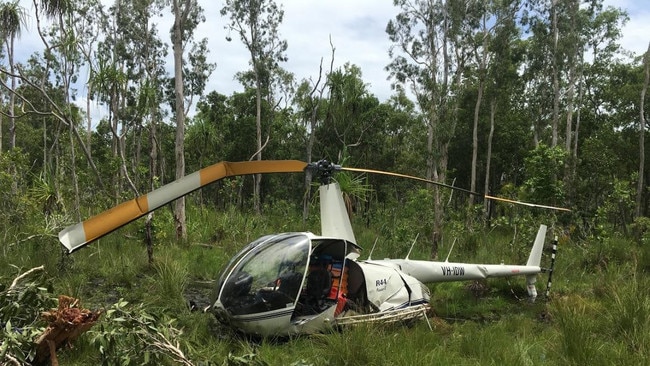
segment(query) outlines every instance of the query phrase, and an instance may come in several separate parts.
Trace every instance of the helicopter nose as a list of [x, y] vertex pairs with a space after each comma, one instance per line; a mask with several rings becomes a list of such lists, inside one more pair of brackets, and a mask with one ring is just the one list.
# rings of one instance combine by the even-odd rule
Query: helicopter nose
[[230, 317], [227, 311], [223, 306], [219, 300], [218, 299], [210, 309], [211, 311], [219, 322], [225, 323], [229, 323]]

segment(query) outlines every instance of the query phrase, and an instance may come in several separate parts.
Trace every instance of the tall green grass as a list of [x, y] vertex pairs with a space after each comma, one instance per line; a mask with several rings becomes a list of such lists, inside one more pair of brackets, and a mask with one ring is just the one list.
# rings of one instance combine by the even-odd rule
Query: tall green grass
[[[157, 214], [153, 265], [149, 265], [141, 234], [142, 222], [137, 221], [68, 256], [62, 256], [59, 244], [52, 238], [6, 247], [0, 260], [0, 277], [5, 285], [16, 272], [43, 264], [54, 288], [53, 296], [65, 294], [80, 298], [86, 308], [107, 308], [121, 297], [133, 304], [143, 304], [148, 311], [176, 318], [183, 347], [197, 365], [247, 364], [252, 365], [400, 365], [426, 364], [488, 365], [640, 365], [650, 359], [650, 296], [648, 292], [647, 263], [648, 249], [632, 239], [616, 237], [575, 242], [564, 238], [559, 246], [551, 298], [547, 301], [541, 296], [534, 305], [527, 302], [524, 278], [494, 279], [480, 283], [486, 290], [477, 295], [467, 283], [444, 283], [431, 285], [433, 314], [430, 320], [433, 330], [423, 320], [412, 326], [365, 325], [327, 334], [276, 341], [251, 342], [219, 324], [210, 314], [189, 310], [184, 294], [191, 290], [209, 290], [224, 264], [247, 243], [264, 234], [304, 229], [299, 205], [276, 202], [264, 207], [265, 214], [261, 216], [234, 208], [223, 211], [193, 207], [188, 210], [189, 238], [184, 244], [174, 241], [171, 217], [167, 214]], [[517, 232], [504, 224], [487, 231], [479, 227], [463, 230], [464, 221], [449, 222], [439, 253], [443, 260], [457, 237], [449, 261], [489, 263], [524, 263], [540, 222], [521, 223]], [[379, 239], [373, 258], [404, 257], [418, 234], [410, 259], [427, 259], [430, 253], [429, 236], [415, 197], [405, 212], [392, 212], [387, 208], [373, 213], [370, 223], [360, 215], [354, 218], [355, 234], [360, 245], [366, 249], [361, 258], [366, 258], [375, 240]], [[75, 342], [75, 348], [63, 351], [62, 358], [69, 365], [88, 364], [97, 359], [97, 349], [83, 336]], [[306, 228], [318, 233], [317, 207], [313, 208]], [[543, 293], [547, 278], [542, 274], [538, 278], [538, 292]], [[548, 266], [550, 257], [545, 251], [542, 266]]]

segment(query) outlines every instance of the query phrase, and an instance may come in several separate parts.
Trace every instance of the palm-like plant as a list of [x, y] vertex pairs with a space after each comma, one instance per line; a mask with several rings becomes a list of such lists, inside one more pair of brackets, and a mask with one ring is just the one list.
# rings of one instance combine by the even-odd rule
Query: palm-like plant
[[[3, 74], [8, 74], [11, 81], [8, 111], [10, 128], [10, 148], [14, 148], [16, 143], [15, 136], [15, 117], [14, 113], [15, 101], [15, 96], [13, 92], [17, 88], [14, 58], [14, 47], [16, 38], [18, 38], [26, 25], [27, 12], [20, 4], [18, 0], [13, 0], [0, 3], [0, 36], [3, 41], [6, 52], [9, 70], [0, 69]], [[37, 4], [37, 8], [48, 18], [52, 18], [71, 9], [71, 0], [42, 0]], [[0, 126], [0, 141], [2, 136], [2, 131]], [[2, 147], [0, 144], [0, 152]]]
[[368, 195], [372, 190], [371, 186], [367, 184], [364, 175], [356, 175], [356, 176], [349, 172], [348, 171], [338, 172], [335, 178], [341, 189], [347, 212], [351, 219], [355, 202], [364, 201], [367, 199]]
[[[19, 4], [17, 0], [7, 2], [0, 3], [0, 34], [4, 42], [4, 46], [6, 49], [7, 58], [11, 83], [11, 89], [9, 99], [8, 111], [10, 128], [10, 148], [15, 148], [15, 117], [14, 113], [15, 101], [15, 96], [12, 91], [16, 89], [16, 83], [14, 59], [14, 45], [16, 37], [19, 37], [25, 23], [26, 15], [25, 10]], [[0, 137], [3, 136], [0, 129]]]
[[22, 27], [25, 23], [25, 10], [19, 4], [17, 0], [9, 2], [4, 2], [0, 4], [0, 31], [5, 41], [8, 41], [20, 35]]

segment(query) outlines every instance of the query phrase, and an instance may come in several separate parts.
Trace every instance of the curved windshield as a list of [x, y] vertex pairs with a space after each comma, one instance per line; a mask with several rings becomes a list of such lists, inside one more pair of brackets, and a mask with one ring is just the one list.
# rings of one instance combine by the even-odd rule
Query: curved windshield
[[217, 284], [216, 290], [211, 299], [213, 303], [219, 295], [223, 286], [225, 280], [227, 276], [231, 273], [234, 266], [247, 254], [254, 248], [259, 245], [265, 242], [275, 235], [266, 235], [257, 239], [250, 243], [236, 254], [228, 263], [222, 272], [218, 281]]
[[294, 306], [300, 290], [305, 272], [310, 249], [309, 239], [304, 234], [289, 234], [273, 238], [254, 248], [240, 261], [230, 274], [223, 287], [220, 298], [223, 305], [228, 311], [235, 315], [259, 313]]

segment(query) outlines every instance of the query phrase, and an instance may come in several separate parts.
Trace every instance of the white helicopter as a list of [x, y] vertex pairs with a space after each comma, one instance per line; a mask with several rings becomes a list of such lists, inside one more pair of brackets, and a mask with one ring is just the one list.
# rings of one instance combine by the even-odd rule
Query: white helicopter
[[[342, 170], [386, 174], [433, 183], [455, 189], [459, 188], [411, 176], [374, 170], [341, 167], [323, 160], [310, 164], [293, 160], [273, 161], [229, 162], [217, 163], [159, 188], [147, 194], [121, 204], [82, 222], [68, 227], [59, 233], [59, 241], [71, 252], [174, 200], [215, 181], [231, 176], [264, 173], [283, 173], [307, 171], [320, 177], [321, 184], [319, 188], [321, 223], [320, 236], [310, 232], [295, 232], [267, 235], [253, 241], [232, 258], [221, 274], [216, 290], [216, 300], [209, 308], [220, 321], [248, 334], [267, 337], [318, 333], [334, 327], [367, 322], [391, 322], [412, 320], [421, 317], [425, 318], [429, 308], [430, 293], [425, 283], [474, 280], [495, 277], [525, 276], [530, 299], [534, 300], [537, 295], [535, 284], [539, 273], [545, 271], [540, 265], [547, 227], [541, 224], [525, 265], [455, 263], [405, 259], [362, 260], [338, 183], [333, 178], [334, 172]], [[569, 211], [562, 208], [524, 203], [527, 205]], [[485, 196], [490, 199], [500, 198]]]

